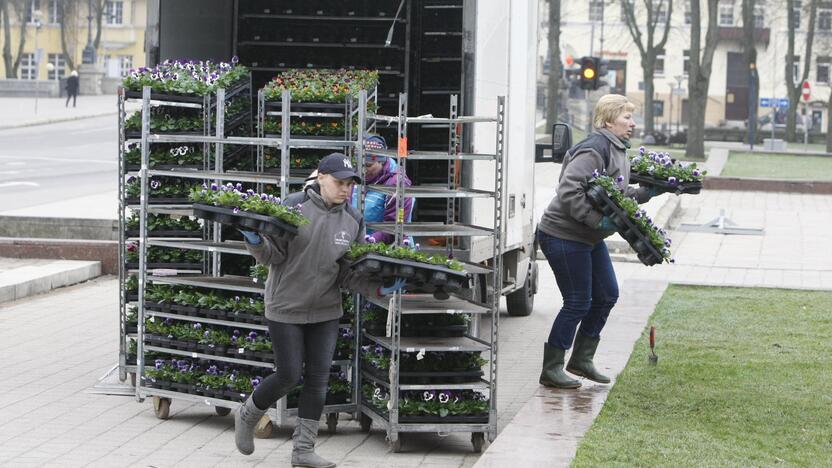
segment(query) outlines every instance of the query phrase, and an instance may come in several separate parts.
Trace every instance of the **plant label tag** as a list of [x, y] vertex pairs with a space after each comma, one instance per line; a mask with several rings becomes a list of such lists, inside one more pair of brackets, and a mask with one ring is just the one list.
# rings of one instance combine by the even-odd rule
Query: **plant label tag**
[[406, 136], [399, 138], [397, 149], [397, 153], [399, 158], [406, 159], [408, 150], [408, 140]]
[[455, 314], [456, 312], [456, 310], [452, 309], [446, 309], [446, 313], [449, 314]]
[[198, 358], [197, 353], [193, 352], [195, 353], [191, 353], [191, 357], [193, 358], [197, 358], [197, 356]]
[[407, 347], [409, 348], [406, 348], [406, 352], [414, 352], [416, 351], [415, 348], [411, 347]]
[[393, 315], [395, 304], [395, 296], [390, 298], [388, 303], [387, 312], [388, 312], [387, 316], [386, 331], [385, 336], [390, 337], [392, 333], [392, 327]]
[[417, 361], [420, 360], [424, 359], [425, 355], [425, 349], [423, 348], [421, 348], [418, 353], [416, 357]]
[[238, 354], [244, 354], [245, 350], [244, 348], [238, 348]]

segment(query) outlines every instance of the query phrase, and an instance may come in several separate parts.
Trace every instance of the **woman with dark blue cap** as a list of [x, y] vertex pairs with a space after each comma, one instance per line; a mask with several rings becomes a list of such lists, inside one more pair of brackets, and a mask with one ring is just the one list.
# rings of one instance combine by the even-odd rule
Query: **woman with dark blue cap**
[[320, 418], [323, 410], [331, 365], [338, 334], [339, 318], [343, 315], [341, 287], [357, 290], [365, 295], [385, 296], [404, 286], [402, 279], [386, 289], [354, 275], [344, 257], [352, 242], [364, 242], [365, 231], [363, 218], [347, 203], [354, 184], [360, 180], [349, 157], [339, 153], [333, 153], [320, 160], [316, 181], [282, 201], [285, 205], [298, 207], [309, 223], [300, 227], [295, 237], [284, 237], [243, 232], [246, 247], [259, 263], [270, 267], [265, 287], [266, 316], [275, 359], [275, 372], [260, 383], [235, 416], [235, 441], [239, 452], [248, 455], [254, 451], [254, 428], [267, 409], [294, 388], [303, 376], [303, 387], [299, 399], [297, 424], [293, 436], [292, 466], [326, 468], [336, 466], [313, 452]]

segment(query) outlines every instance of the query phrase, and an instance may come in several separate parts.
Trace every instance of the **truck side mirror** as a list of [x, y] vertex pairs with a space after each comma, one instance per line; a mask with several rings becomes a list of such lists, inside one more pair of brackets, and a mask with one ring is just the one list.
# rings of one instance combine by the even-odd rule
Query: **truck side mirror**
[[563, 160], [568, 150], [573, 146], [572, 139], [572, 129], [568, 124], [562, 123], [554, 123], [552, 130], [552, 152], [553, 162], [561, 163]]
[[535, 162], [547, 162], [562, 163], [565, 155], [572, 146], [572, 131], [570, 126], [564, 123], [555, 123], [552, 128], [552, 143], [548, 145], [540, 143], [536, 144]]

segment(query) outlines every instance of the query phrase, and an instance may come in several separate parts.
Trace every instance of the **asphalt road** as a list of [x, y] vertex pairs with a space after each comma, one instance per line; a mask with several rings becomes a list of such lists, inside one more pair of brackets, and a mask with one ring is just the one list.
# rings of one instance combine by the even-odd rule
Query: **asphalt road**
[[115, 192], [117, 188], [118, 158], [117, 153], [117, 123], [115, 117], [109, 116], [61, 123], [5, 130], [0, 130], [0, 212], [39, 205], [106, 192]]

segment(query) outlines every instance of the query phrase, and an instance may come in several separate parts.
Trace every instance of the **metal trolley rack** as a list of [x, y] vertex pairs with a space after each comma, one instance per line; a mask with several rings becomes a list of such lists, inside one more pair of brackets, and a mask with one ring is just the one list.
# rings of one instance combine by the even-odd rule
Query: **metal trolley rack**
[[[439, 300], [430, 295], [396, 293], [391, 301], [370, 301], [381, 307], [392, 310], [392, 336], [378, 336], [362, 333], [364, 340], [381, 346], [391, 352], [389, 380], [381, 379], [364, 370], [359, 371], [358, 387], [365, 381], [389, 389], [388, 411], [381, 410], [362, 398], [359, 408], [361, 428], [368, 431], [373, 422], [384, 428], [393, 451], [401, 450], [401, 432], [471, 432], [474, 451], [481, 451], [486, 433], [492, 442], [497, 434], [496, 392], [498, 353], [498, 316], [502, 281], [501, 277], [504, 161], [505, 97], [498, 97], [496, 117], [459, 116], [457, 95], [451, 96], [449, 118], [407, 117], [407, 94], [400, 94], [398, 116], [371, 116], [375, 121], [398, 125], [399, 147], [397, 151], [380, 151], [379, 154], [396, 159], [403, 172], [408, 160], [448, 160], [447, 187], [427, 186], [404, 187], [401, 177], [395, 187], [370, 186], [365, 188], [396, 196], [398, 219], [395, 223], [370, 223], [367, 227], [395, 234], [396, 245], [401, 245], [404, 236], [445, 236], [448, 254], [453, 252], [455, 238], [485, 236], [493, 238], [493, 258], [487, 266], [466, 264], [467, 272], [491, 276], [490, 296], [478, 303], [454, 296], [449, 300]], [[399, 392], [411, 390], [425, 391], [435, 389], [488, 391], [489, 409], [487, 418], [476, 422], [448, 422], [430, 423], [402, 422], [399, 412]], [[472, 383], [457, 383], [414, 385], [400, 383], [401, 353], [428, 352], [433, 351], [456, 352], [477, 351], [490, 353], [488, 378]], [[402, 316], [409, 314], [438, 313], [473, 314], [467, 334], [461, 338], [402, 337]], [[403, 197], [448, 199], [445, 223], [403, 223], [399, 204]], [[448, 152], [406, 152], [407, 125], [447, 125], [449, 139]], [[494, 190], [487, 191], [461, 187], [457, 182], [455, 161], [494, 161]], [[492, 198], [494, 203], [493, 226], [485, 227], [459, 223], [455, 219], [455, 205], [460, 198]], [[496, 123], [496, 146], [493, 154], [461, 153], [463, 124]], [[479, 338], [480, 320], [483, 315], [490, 315], [490, 332], [486, 340]]]
[[[119, 349], [118, 368], [120, 381], [126, 381], [129, 375], [131, 383], [135, 387], [136, 359], [135, 350], [131, 350], [131, 342], [135, 343], [138, 331], [128, 323], [128, 308], [137, 301], [136, 295], [126, 293], [127, 280], [138, 268], [134, 265], [127, 265], [127, 243], [141, 241], [139, 234], [127, 228], [127, 211], [138, 213], [141, 209], [141, 200], [128, 198], [126, 194], [126, 178], [140, 176], [141, 165], [128, 164], [125, 157], [128, 143], [137, 143], [141, 137], [141, 131], [127, 131], [127, 102], [142, 102], [142, 92], [130, 91], [120, 88], [118, 92], [118, 132], [119, 170], [118, 181], [119, 207], [118, 211], [119, 233], [118, 263], [119, 267]], [[211, 118], [214, 113], [235, 98], [251, 101], [251, 87], [250, 78], [240, 82], [226, 93], [221, 104], [219, 94], [208, 94], [204, 96], [188, 96], [151, 93], [151, 103], [163, 107], [193, 109], [201, 112], [203, 124], [201, 129], [189, 134], [197, 136], [210, 136], [221, 123], [226, 134], [240, 129], [246, 133], [251, 133], [251, 121], [249, 105], [236, 114], [220, 119], [217, 112], [217, 119]], [[182, 199], [150, 200], [145, 193], [146, 209], [156, 214], [186, 215], [188, 204]], [[189, 233], [167, 231], [159, 233], [146, 232], [146, 238], [155, 237], [161, 242], [166, 239], [180, 240], [184, 237], [208, 238], [209, 230], [207, 226], [200, 232]], [[158, 166], [169, 169], [208, 169], [213, 158], [212, 147], [208, 142], [201, 145], [202, 161], [198, 166]], [[242, 151], [234, 151], [234, 156], [241, 156]], [[205, 272], [206, 263], [197, 269]]]
[[[358, 126], [356, 135], [338, 139], [293, 137], [289, 131], [291, 117], [299, 115], [291, 112], [291, 100], [288, 92], [283, 93], [280, 112], [282, 133], [277, 137], [226, 136], [223, 119], [226, 94], [222, 89], [217, 91], [216, 111], [217, 119], [214, 134], [190, 135], [154, 134], [150, 128], [150, 106], [155, 100], [148, 86], [142, 92], [142, 130], [138, 139], [121, 139], [121, 145], [137, 142], [141, 145], [142, 164], [138, 173], [141, 183], [140, 203], [137, 207], [140, 215], [138, 285], [137, 368], [136, 397], [139, 402], [152, 396], [157, 417], [168, 418], [171, 399], [181, 399], [200, 402], [215, 407], [217, 413], [223, 415], [239, 405], [239, 401], [149, 387], [144, 377], [145, 365], [145, 352], [163, 352], [169, 355], [273, 369], [273, 363], [146, 345], [144, 341], [145, 333], [145, 319], [151, 317], [168, 318], [255, 330], [265, 330], [264, 325], [237, 322], [232, 319], [213, 319], [186, 316], [151, 310], [146, 307], [145, 292], [148, 283], [155, 283], [221, 289], [258, 294], [262, 294], [263, 288], [249, 278], [221, 274], [219, 254], [249, 255], [242, 242], [223, 241], [215, 224], [212, 239], [185, 240], [177, 239], [152, 239], [148, 237], [147, 220], [149, 213], [166, 213], [188, 214], [192, 212], [188, 206], [157, 206], [147, 203], [150, 176], [176, 177], [219, 183], [228, 181], [256, 184], [280, 184], [282, 194], [286, 194], [289, 185], [302, 184], [305, 178], [290, 175], [287, 162], [290, 148], [332, 148], [345, 149], [359, 160], [363, 159], [364, 124]], [[181, 171], [149, 168], [150, 145], [159, 143], [201, 143], [206, 146], [214, 145], [216, 155], [213, 169]], [[172, 247], [206, 252], [212, 256], [205, 274], [194, 276], [166, 276], [150, 274], [147, 262], [147, 250], [149, 246]], [[257, 171], [228, 171], [223, 169], [223, 145], [238, 145], [257, 149], [256, 169], [263, 169], [263, 148], [274, 147], [285, 151], [281, 158], [280, 174], [270, 174]], [[326, 405], [324, 409], [330, 431], [335, 431], [338, 412], [357, 412], [357, 387], [353, 386], [352, 401], [346, 404]], [[349, 118], [355, 115], [358, 122], [366, 122], [366, 112], [369, 99], [366, 91], [361, 91], [357, 99], [347, 100], [345, 116]], [[353, 374], [352, 383], [356, 381], [354, 374], [357, 367], [357, 334], [356, 332], [352, 360], [335, 361], [332, 365], [350, 369]], [[297, 410], [288, 408], [284, 397], [274, 412], [280, 425]], [[269, 414], [257, 426], [257, 436], [268, 437], [274, 425]], [[265, 116], [265, 106], [258, 110], [258, 116]]]

